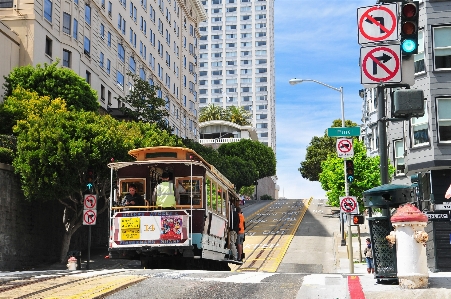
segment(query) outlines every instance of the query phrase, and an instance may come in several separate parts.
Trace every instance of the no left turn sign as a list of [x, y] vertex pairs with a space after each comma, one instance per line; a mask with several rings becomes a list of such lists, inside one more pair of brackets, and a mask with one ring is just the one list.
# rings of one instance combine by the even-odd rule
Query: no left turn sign
[[96, 209], [97, 200], [97, 196], [92, 194], [87, 194], [85, 195], [84, 196], [84, 209]]
[[342, 158], [346, 158], [353, 157], [354, 155], [354, 153], [352, 139], [344, 138], [339, 138], [338, 140], [337, 138], [336, 150], [337, 148], [337, 153], [338, 157]]
[[376, 84], [384, 82], [398, 83], [402, 81], [402, 74], [400, 69], [401, 63], [400, 59], [401, 55], [400, 45], [383, 45], [385, 46], [363, 47], [361, 49], [361, 55], [360, 59], [361, 71], [361, 84]]
[[397, 13], [397, 4], [390, 4], [380, 5], [369, 7], [362, 7], [357, 9], [358, 21], [358, 43], [363, 44], [377, 42], [394, 41], [398, 39]]

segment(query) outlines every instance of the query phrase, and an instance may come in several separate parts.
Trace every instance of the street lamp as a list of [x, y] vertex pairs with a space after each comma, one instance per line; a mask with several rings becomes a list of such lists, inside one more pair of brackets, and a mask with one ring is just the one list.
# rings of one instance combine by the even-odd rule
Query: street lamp
[[[290, 85], [294, 85], [299, 84], [303, 82], [313, 82], [334, 90], [340, 92], [341, 98], [341, 105], [342, 123], [342, 127], [345, 127], [344, 106], [343, 91], [343, 87], [337, 88], [316, 80], [310, 79], [299, 79], [295, 78], [288, 81]], [[349, 250], [350, 258], [349, 256], [350, 264], [350, 272], [354, 274], [354, 269], [352, 253], [352, 241], [351, 222], [350, 215], [347, 215], [348, 221], [348, 230], [349, 230], [348, 234], [349, 242], [348, 246], [350, 246]], [[346, 175], [346, 158], [344, 161], [344, 174], [345, 188], [345, 192], [346, 198], [348, 195], [348, 187]], [[341, 221], [342, 227], [341, 232], [342, 230], [342, 237], [341, 244], [342, 246], [346, 245], [346, 241], [344, 238], [344, 232], [343, 221]]]

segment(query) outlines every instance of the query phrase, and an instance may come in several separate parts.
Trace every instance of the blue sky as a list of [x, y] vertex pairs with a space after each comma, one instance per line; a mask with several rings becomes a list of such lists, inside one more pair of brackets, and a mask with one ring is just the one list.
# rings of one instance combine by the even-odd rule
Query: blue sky
[[341, 109], [340, 92], [328, 88], [314, 82], [306, 82], [293, 86], [288, 83], [291, 78], [313, 79], [337, 88], [343, 87], [345, 118], [360, 124], [362, 101], [357, 92], [364, 87], [360, 83], [360, 72], [359, 65], [360, 47], [357, 40], [357, 7], [376, 6], [376, 0], [275, 0], [275, 54], [276, 76], [276, 131], [277, 173], [280, 195], [289, 198], [325, 198], [325, 192], [321, 187], [319, 182], [313, 182], [303, 179], [298, 169], [305, 157], [306, 149], [313, 136], [322, 136], [327, 128], [331, 126], [334, 119], [341, 119]]

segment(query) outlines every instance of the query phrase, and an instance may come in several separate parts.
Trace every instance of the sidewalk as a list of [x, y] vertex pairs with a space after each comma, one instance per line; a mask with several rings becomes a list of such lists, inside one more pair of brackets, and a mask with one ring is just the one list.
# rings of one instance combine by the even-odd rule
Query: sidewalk
[[[451, 272], [439, 272], [435, 273], [429, 272], [429, 287], [426, 289], [403, 289], [398, 285], [378, 284], [373, 274], [367, 274], [366, 267], [366, 263], [359, 263], [359, 245], [357, 237], [353, 237], [352, 242], [354, 265], [354, 274], [350, 274], [349, 267], [349, 263], [347, 246], [341, 246], [341, 234], [337, 232], [334, 236], [335, 240], [337, 265], [337, 272], [342, 274], [348, 281], [348, 294], [350, 299], [384, 299], [388, 298], [397, 299], [428, 299], [430, 298], [451, 299]], [[349, 285], [350, 278], [359, 280], [364, 297], [358, 296], [358, 292]], [[362, 248], [366, 238], [369, 236], [368, 231], [368, 224], [360, 225], [361, 232]], [[357, 229], [353, 227], [353, 234], [357, 233]], [[344, 230], [347, 231], [347, 225]]]

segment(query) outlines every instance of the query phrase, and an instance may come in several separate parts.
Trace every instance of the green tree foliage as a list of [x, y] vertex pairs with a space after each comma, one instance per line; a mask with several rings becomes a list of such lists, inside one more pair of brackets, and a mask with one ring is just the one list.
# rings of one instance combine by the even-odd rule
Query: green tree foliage
[[224, 120], [231, 121], [229, 122], [235, 123], [242, 126], [246, 126], [251, 124], [248, 120], [251, 116], [249, 112], [247, 111], [242, 107], [232, 106], [228, 106], [225, 111], [224, 115]]
[[137, 122], [144, 122], [154, 124], [156, 124], [158, 128], [171, 132], [173, 131], [169, 126], [166, 119], [169, 115], [169, 111], [165, 108], [166, 102], [164, 99], [157, 97], [157, 92], [159, 88], [153, 85], [150, 85], [147, 81], [143, 80], [138, 76], [129, 72], [128, 75], [133, 79], [133, 87], [126, 97], [118, 97], [117, 99], [124, 103], [129, 105], [130, 107], [126, 106], [121, 108], [125, 115]]
[[224, 116], [224, 111], [221, 106], [217, 106], [214, 104], [209, 104], [209, 105], [200, 109], [199, 116], [199, 122], [204, 122], [214, 120], [223, 120]]
[[[307, 147], [306, 153], [305, 160], [301, 162], [301, 167], [298, 169], [301, 173], [302, 177], [311, 181], [319, 181], [319, 176], [321, 172], [321, 162], [325, 161], [328, 155], [336, 152], [336, 138], [334, 138], [327, 136], [327, 129], [322, 137], [314, 136]], [[338, 119], [333, 121], [332, 127], [342, 127], [342, 121]], [[357, 124], [349, 120], [345, 122], [345, 127], [353, 127], [357, 126]]]
[[[61, 98], [65, 100], [69, 109], [92, 111], [98, 111], [99, 107], [96, 91], [82, 78], [76, 74], [73, 70], [66, 68], [58, 67], [59, 60], [49, 65], [44, 63], [44, 67], [38, 64], [35, 68], [31, 65], [14, 68], [11, 72], [5, 79], [4, 88], [5, 89], [4, 98], [11, 96], [14, 90], [20, 86], [25, 89], [36, 92], [40, 96], [47, 96], [51, 99]], [[0, 133], [5, 134], [12, 134], [12, 128], [18, 120], [23, 118], [19, 116], [3, 110], [3, 104], [0, 104], [0, 122], [3, 126], [0, 126]]]
[[239, 189], [239, 193], [246, 196], [252, 197], [255, 192], [255, 186], [253, 185], [249, 185], [251, 186], [244, 186]]
[[[362, 211], [363, 207], [362, 197], [364, 191], [380, 185], [380, 161], [379, 156], [369, 157], [366, 154], [366, 150], [364, 144], [356, 138], [353, 139], [354, 155], [353, 159], [355, 178], [354, 183], [348, 184], [350, 196], [356, 196]], [[328, 155], [327, 159], [321, 163], [322, 171], [319, 176], [320, 183], [328, 198], [328, 204], [334, 206], [339, 206], [339, 197], [345, 196], [345, 187], [344, 164], [343, 159], [338, 157], [335, 152]], [[389, 162], [389, 174], [394, 174], [394, 168]]]
[[22, 189], [27, 200], [58, 200], [65, 208], [63, 220], [66, 231], [64, 236], [60, 258], [63, 262], [69, 246], [72, 234], [82, 225], [82, 215], [83, 207], [81, 203], [86, 190], [85, 173], [89, 167], [95, 171], [94, 192], [105, 205], [98, 208], [100, 213], [107, 209], [110, 178], [110, 171], [107, 165], [112, 159], [123, 161], [132, 159], [128, 154], [128, 150], [139, 147], [162, 145], [181, 145], [177, 137], [161, 130], [157, 129], [155, 125], [149, 124], [129, 122], [120, 122], [109, 116], [102, 116], [93, 112], [67, 110], [65, 100], [37, 96], [39, 95], [18, 88], [6, 101], [7, 105], [15, 107], [23, 105], [23, 109], [26, 113], [24, 119], [20, 120], [14, 128], [14, 132], [18, 137], [17, 145], [18, 151], [13, 163], [15, 170], [21, 177]]
[[248, 120], [251, 116], [249, 112], [242, 107], [230, 106], [225, 109], [219, 106], [213, 104], [209, 104], [208, 106], [201, 108], [199, 115], [199, 122], [204, 122], [214, 120], [223, 120], [231, 122], [243, 126], [250, 125], [250, 122]]
[[276, 174], [276, 158], [273, 150], [269, 147], [257, 141], [253, 141], [249, 139], [241, 139], [239, 142], [227, 143], [222, 144], [218, 149], [218, 151], [221, 157], [228, 156], [233, 156], [238, 157], [245, 161], [253, 162], [258, 172], [258, 176], [254, 180], [269, 176], [272, 176]]
[[210, 164], [216, 167], [221, 164], [221, 158], [219, 155], [218, 151], [213, 148], [208, 146], [204, 146], [199, 143], [194, 141], [190, 139], [184, 139], [183, 142], [184, 146], [193, 150], [198, 154]]
[[246, 160], [241, 157], [235, 156], [224, 156], [221, 162], [216, 168], [234, 184], [236, 191], [240, 190], [244, 186], [249, 186], [253, 184], [257, 176], [258, 178], [258, 169], [256, 165], [252, 161]]

